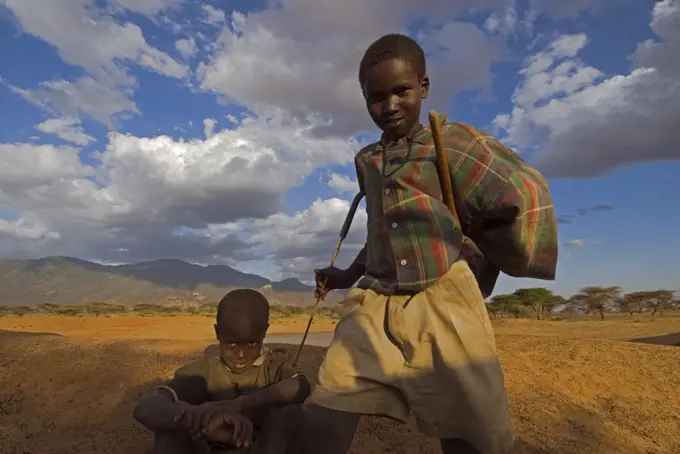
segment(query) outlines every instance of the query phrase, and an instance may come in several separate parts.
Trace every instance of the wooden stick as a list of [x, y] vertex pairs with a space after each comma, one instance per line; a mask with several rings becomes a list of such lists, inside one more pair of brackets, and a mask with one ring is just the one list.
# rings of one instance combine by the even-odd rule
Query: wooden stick
[[460, 222], [455, 205], [453, 194], [453, 190], [447, 156], [443, 147], [443, 140], [437, 112], [430, 109], [429, 116], [429, 121], [432, 133], [436, 155], [437, 169], [439, 176], [443, 200], [445, 204], [449, 209], [458, 225], [460, 225]]

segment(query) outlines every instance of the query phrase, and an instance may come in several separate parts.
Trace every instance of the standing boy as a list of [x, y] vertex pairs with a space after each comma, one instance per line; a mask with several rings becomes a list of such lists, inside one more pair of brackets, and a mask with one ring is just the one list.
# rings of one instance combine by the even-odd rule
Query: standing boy
[[347, 453], [361, 415], [383, 415], [403, 422], [411, 412], [423, 433], [440, 439], [443, 452], [498, 454], [509, 451], [514, 441], [503, 374], [497, 355], [494, 336], [484, 302], [495, 284], [499, 269], [511, 276], [554, 280], [557, 255], [557, 225], [546, 179], [510, 150], [481, 130], [440, 119], [444, 145], [449, 162], [456, 206], [462, 225], [457, 225], [442, 199], [431, 130], [420, 125], [421, 104], [430, 89], [423, 49], [408, 36], [389, 34], [377, 40], [367, 50], [360, 65], [359, 78], [369, 114], [383, 133], [380, 141], [361, 150], [355, 159], [359, 187], [365, 193], [368, 218], [367, 244], [348, 269], [327, 268], [316, 272], [318, 292], [351, 287], [360, 278], [358, 289], [352, 289], [346, 299], [356, 307], [337, 325], [334, 338], [319, 372], [319, 383], [307, 402], [300, 451], [304, 453]]
[[173, 379], [143, 398], [134, 410], [134, 418], [154, 433], [154, 454], [259, 453], [285, 453], [299, 428], [302, 410], [300, 405], [309, 394], [310, 386], [305, 376], [293, 374], [289, 364], [289, 355], [282, 352], [271, 352], [263, 347], [263, 341], [269, 326], [269, 303], [263, 295], [252, 289], [240, 289], [229, 292], [219, 303], [214, 327], [219, 345], [219, 356], [207, 356], [189, 363], [176, 371]]

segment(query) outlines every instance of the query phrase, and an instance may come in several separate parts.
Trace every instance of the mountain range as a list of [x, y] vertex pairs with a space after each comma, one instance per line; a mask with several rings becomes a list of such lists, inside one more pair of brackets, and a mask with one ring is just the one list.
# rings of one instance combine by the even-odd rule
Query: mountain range
[[165, 259], [125, 265], [104, 265], [70, 257], [48, 257], [39, 259], [19, 260], [0, 260], [0, 305], [17, 306], [33, 306], [46, 303], [59, 304], [80, 304], [94, 302], [114, 301], [120, 303], [161, 303], [180, 300], [203, 301], [217, 301], [230, 289], [242, 287], [258, 289], [267, 295], [273, 303], [307, 306], [313, 303], [313, 288], [293, 278], [273, 282], [259, 275], [244, 273], [225, 265], [196, 265], [176, 259]]

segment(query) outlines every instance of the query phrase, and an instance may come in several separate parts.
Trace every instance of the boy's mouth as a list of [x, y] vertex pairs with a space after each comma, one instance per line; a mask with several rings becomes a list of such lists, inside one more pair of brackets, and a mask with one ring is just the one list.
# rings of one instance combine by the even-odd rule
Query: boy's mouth
[[403, 117], [399, 117], [397, 118], [390, 118], [385, 121], [385, 124], [391, 127], [394, 127], [398, 125], [403, 121]]
[[247, 370], [250, 363], [246, 361], [238, 361], [228, 360], [227, 359], [226, 364], [233, 372], [239, 373], [244, 371]]

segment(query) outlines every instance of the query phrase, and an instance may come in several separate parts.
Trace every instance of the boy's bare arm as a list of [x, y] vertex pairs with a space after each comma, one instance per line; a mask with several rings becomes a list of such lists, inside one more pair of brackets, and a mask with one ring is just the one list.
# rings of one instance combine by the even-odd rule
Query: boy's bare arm
[[255, 391], [251, 393], [238, 398], [238, 405], [242, 412], [246, 412], [257, 409], [285, 405], [302, 403], [309, 395], [311, 391], [311, 387], [307, 378], [302, 375], [296, 375]]
[[[347, 268], [346, 272], [348, 279], [353, 281], [348, 287], [350, 287], [363, 277], [366, 271], [367, 250], [365, 244], [364, 246], [357, 255], [351, 265]], [[355, 166], [358, 186], [360, 191], [365, 194], [365, 188], [363, 176], [355, 159]]]
[[209, 400], [206, 377], [209, 373], [209, 363], [203, 359], [189, 363], [177, 370], [171, 380], [162, 386], [160, 386], [149, 394], [141, 398], [133, 413], [133, 417], [147, 428], [153, 431], [175, 431], [187, 427], [192, 422], [185, 419], [177, 420], [186, 414], [190, 408], [203, 404]]
[[223, 401], [216, 404], [212, 413], [216, 415], [222, 412], [230, 413], [234, 412], [239, 413], [245, 416], [257, 427], [261, 426], [268, 415], [269, 411], [272, 407], [293, 404], [301, 404], [308, 397], [311, 392], [311, 386], [307, 378], [301, 375], [294, 376], [280, 381], [261, 389], [256, 390], [251, 393], [229, 401]]
[[366, 244], [357, 255], [351, 265], [347, 268], [346, 273], [348, 277], [348, 281], [353, 281], [349, 286], [350, 287], [356, 283], [359, 279], [363, 277], [366, 271], [366, 246]]
[[134, 419], [151, 431], [156, 432], [172, 432], [180, 430], [187, 427], [178, 421], [177, 417], [182, 413], [188, 404], [181, 401], [175, 401], [172, 395], [168, 392], [164, 390], [156, 390], [151, 393], [143, 397], [135, 408], [133, 414]]
[[454, 190], [458, 200], [462, 199], [464, 209], [460, 214], [463, 227], [489, 261], [506, 274], [515, 277], [527, 277], [550, 280], [555, 278], [558, 249], [557, 224], [552, 199], [547, 181], [540, 173], [524, 162], [521, 158], [490, 135], [469, 126], [454, 124], [447, 129], [449, 141], [445, 136], [444, 141], [448, 149]]

